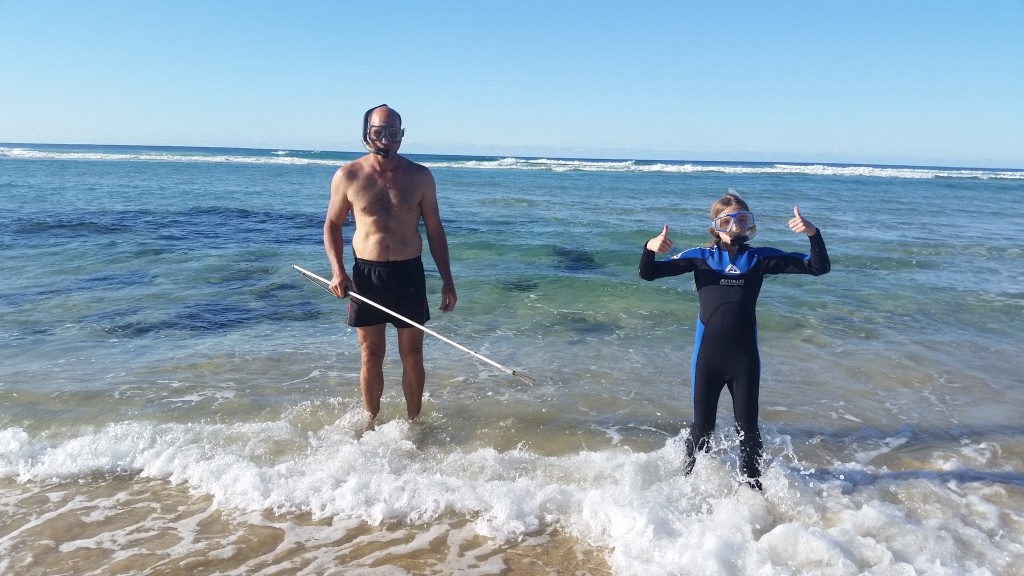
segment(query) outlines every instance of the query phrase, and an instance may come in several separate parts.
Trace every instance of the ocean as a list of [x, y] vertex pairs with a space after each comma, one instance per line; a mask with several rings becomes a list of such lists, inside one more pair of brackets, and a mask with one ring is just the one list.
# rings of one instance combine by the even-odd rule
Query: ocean
[[[0, 144], [0, 574], [446, 575], [531, 574], [616, 575], [1024, 575], [1024, 339], [1024, 252], [1021, 247], [1024, 170], [900, 166], [485, 157], [410, 155], [434, 171], [459, 299], [454, 313], [438, 312], [440, 283], [430, 253], [425, 253], [433, 331], [535, 380], [528, 384], [430, 335], [425, 342], [427, 381], [422, 417], [406, 419], [394, 329], [389, 329], [383, 406], [377, 427], [367, 430], [359, 393], [357, 338], [345, 322], [345, 304], [295, 273], [293, 264], [328, 276], [321, 235], [332, 173], [358, 154], [287, 150]], [[758, 215], [756, 244], [805, 253], [810, 245], [786, 226], [794, 205], [822, 231], [833, 265], [828, 275], [768, 277], [758, 307], [762, 370], [760, 418], [766, 453], [762, 493], [740, 482], [729, 396], [723, 394], [713, 446], [688, 477], [683, 475], [683, 443], [691, 416], [689, 372], [698, 303], [688, 275], [644, 283], [636, 274], [642, 244], [667, 225], [678, 250], [704, 243], [711, 200], [734, 188]]]

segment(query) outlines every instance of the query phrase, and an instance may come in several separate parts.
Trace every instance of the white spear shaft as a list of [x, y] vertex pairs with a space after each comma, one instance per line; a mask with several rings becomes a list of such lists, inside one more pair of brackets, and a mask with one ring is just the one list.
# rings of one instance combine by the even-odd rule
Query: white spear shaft
[[[504, 366], [454, 341], [381, 305], [350, 290], [347, 295], [360, 301], [375, 307], [467, 353], [489, 364], [530, 384], [534, 383], [533, 379], [513, 369]], [[291, 266], [299, 273], [333, 295], [329, 288], [330, 282], [326, 279], [296, 265]]]

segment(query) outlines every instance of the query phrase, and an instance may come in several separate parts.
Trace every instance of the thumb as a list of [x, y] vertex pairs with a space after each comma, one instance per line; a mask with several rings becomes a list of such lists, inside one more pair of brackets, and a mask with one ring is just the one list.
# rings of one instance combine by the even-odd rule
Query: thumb
[[663, 231], [661, 232], [661, 236], [667, 236], [668, 234], [669, 229], [667, 224], [666, 223], [663, 227]]
[[801, 218], [800, 211], [799, 213], [799, 208], [796, 206], [794, 206], [793, 209], [794, 217], [799, 218]]

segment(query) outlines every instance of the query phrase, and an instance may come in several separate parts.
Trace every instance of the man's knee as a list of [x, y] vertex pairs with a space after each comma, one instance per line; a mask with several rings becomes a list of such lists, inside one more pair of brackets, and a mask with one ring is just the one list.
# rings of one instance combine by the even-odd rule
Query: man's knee
[[361, 335], [359, 342], [362, 362], [365, 364], [382, 364], [386, 351], [386, 341], [383, 336], [383, 333], [366, 333]]
[[413, 361], [422, 363], [423, 355], [423, 337], [422, 332], [414, 329], [400, 329], [398, 337], [399, 343], [399, 354], [404, 362]]
[[363, 346], [361, 349], [361, 360], [364, 366], [373, 366], [382, 365], [384, 358], [384, 351], [380, 349], [370, 346]]

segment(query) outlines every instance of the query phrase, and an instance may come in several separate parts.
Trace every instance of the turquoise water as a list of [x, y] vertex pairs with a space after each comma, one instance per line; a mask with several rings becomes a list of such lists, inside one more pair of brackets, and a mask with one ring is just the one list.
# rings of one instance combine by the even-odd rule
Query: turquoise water
[[[377, 569], [383, 573], [498, 574], [508, 570], [630, 574], [853, 573], [1010, 574], [1024, 559], [1024, 439], [1019, 325], [1024, 309], [1024, 258], [1019, 239], [1024, 171], [953, 168], [413, 156], [434, 171], [460, 300], [454, 313], [434, 312], [430, 328], [537, 381], [528, 385], [434, 338], [426, 341], [427, 391], [422, 421], [406, 422], [392, 332], [381, 426], [363, 431], [355, 333], [344, 325], [344, 305], [294, 273], [292, 263], [327, 275], [321, 237], [331, 174], [354, 154], [323, 152], [0, 144], [0, 243], [5, 257], [0, 283], [0, 503], [0, 573], [87, 574], [160, 572], [307, 574]], [[723, 398], [717, 447], [689, 478], [681, 476], [681, 446], [690, 414], [688, 377], [697, 301], [686, 276], [646, 284], [635, 274], [641, 245], [667, 224], [679, 250], [704, 242], [709, 202], [732, 187], [746, 197], [759, 218], [757, 244], [804, 252], [808, 242], [785, 226], [794, 205], [823, 231], [834, 267], [826, 277], [772, 277], [758, 305], [763, 368], [761, 418], [768, 456], [763, 496], [738, 484], [728, 398]], [[427, 255], [428, 291], [439, 306], [437, 272]]]

